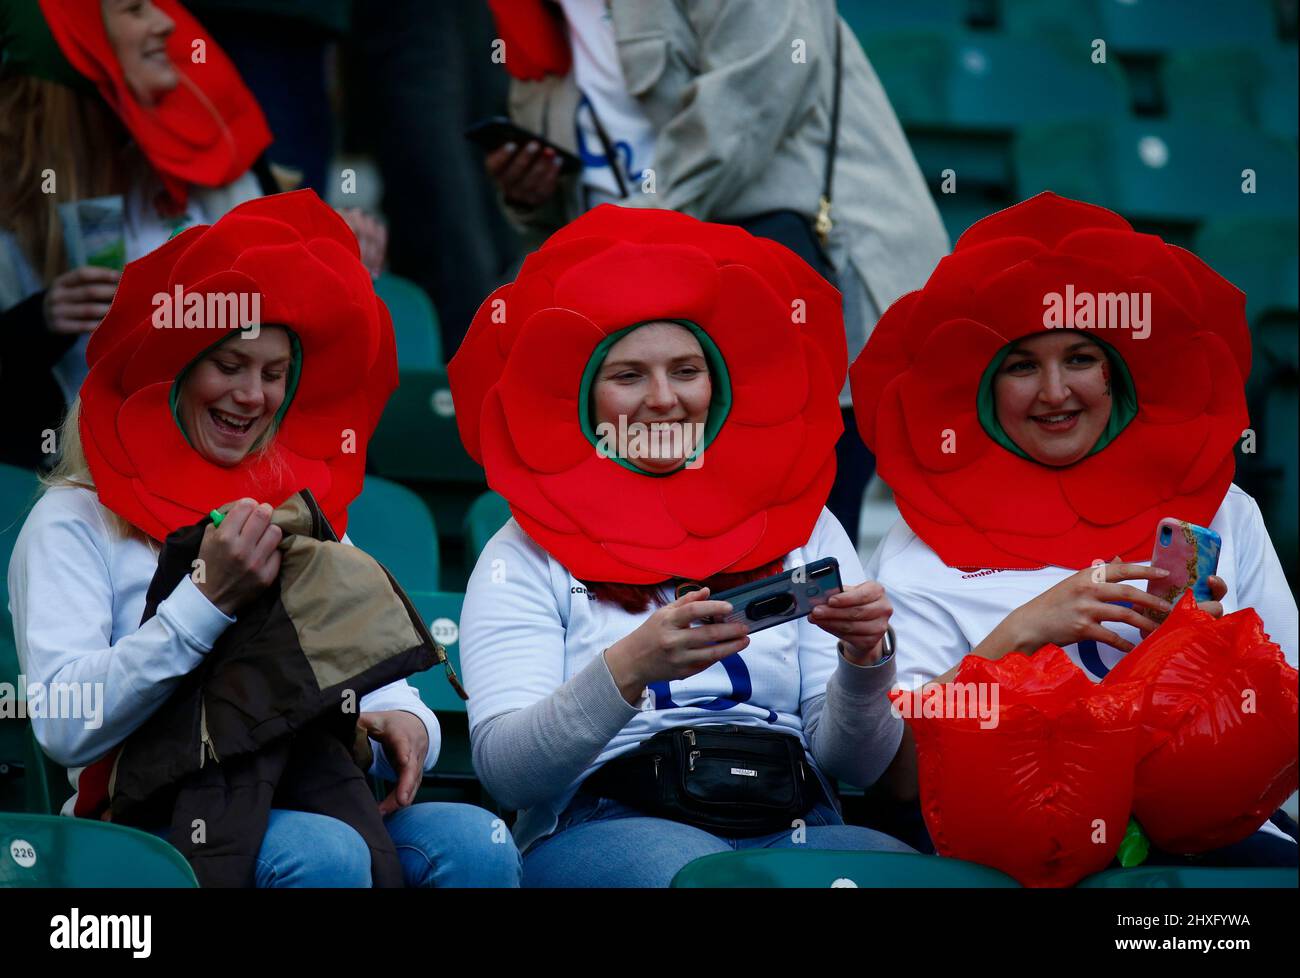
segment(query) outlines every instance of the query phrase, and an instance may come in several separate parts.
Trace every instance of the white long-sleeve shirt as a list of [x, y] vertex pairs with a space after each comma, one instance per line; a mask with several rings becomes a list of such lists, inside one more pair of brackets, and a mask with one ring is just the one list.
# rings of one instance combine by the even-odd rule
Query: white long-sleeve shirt
[[[873, 553], [864, 572], [885, 586], [894, 610], [891, 620], [899, 640], [897, 668], [899, 682], [909, 688], [942, 676], [981, 643], [1009, 613], [1078, 571], [1049, 565], [1033, 570], [976, 570], [948, 567], [900, 518]], [[1228, 589], [1222, 603], [1226, 614], [1248, 607], [1255, 608], [1272, 640], [1280, 646], [1288, 664], [1297, 664], [1297, 607], [1259, 510], [1253, 498], [1233, 484], [1210, 525], [1222, 539], [1217, 575], [1225, 581]], [[1085, 641], [1064, 646], [1066, 653], [1095, 681], [1099, 681], [1125, 654], [1101, 642]], [[1141, 637], [1136, 628], [1123, 622], [1104, 622], [1105, 627], [1136, 645]], [[1129, 581], [1131, 585], [1144, 588], [1142, 581]]]
[[[83, 691], [79, 716], [50, 717], [32, 707], [31, 720], [38, 743], [53, 760], [68, 767], [74, 791], [82, 770], [124, 740], [164, 703], [183, 677], [196, 667], [234, 620], [212, 605], [187, 575], [159, 605], [155, 616], [141, 626], [147, 590], [157, 568], [158, 553], [142, 539], [121, 537], [110, 528], [107, 511], [91, 490], [63, 487], [47, 490], [31, 511], [17, 539], [7, 575], [19, 665], [27, 685], [76, 684], [99, 705], [95, 717]], [[424, 770], [432, 770], [441, 747], [438, 720], [404, 679], [362, 696], [360, 712], [403, 710], [417, 715], [425, 725], [429, 741]], [[395, 781], [393, 770], [380, 745], [372, 740], [375, 757], [372, 772]], [[70, 814], [75, 797], [63, 809]]]

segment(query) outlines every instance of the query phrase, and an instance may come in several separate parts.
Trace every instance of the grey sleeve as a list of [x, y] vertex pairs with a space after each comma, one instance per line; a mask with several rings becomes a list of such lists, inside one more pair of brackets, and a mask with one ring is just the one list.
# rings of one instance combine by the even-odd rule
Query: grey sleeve
[[880, 778], [895, 756], [903, 734], [903, 720], [893, 713], [887, 694], [895, 679], [896, 671], [893, 657], [874, 666], [856, 666], [840, 655], [837, 667], [827, 683], [825, 694], [810, 698], [801, 705], [805, 736], [811, 755], [825, 774], [855, 786], [870, 787]]
[[476, 725], [470, 734], [473, 764], [479, 778], [498, 803], [511, 810], [522, 810], [560, 795], [580, 775], [638, 711], [624, 700], [601, 653], [592, 659], [591, 663], [546, 697], [528, 707], [499, 714]]

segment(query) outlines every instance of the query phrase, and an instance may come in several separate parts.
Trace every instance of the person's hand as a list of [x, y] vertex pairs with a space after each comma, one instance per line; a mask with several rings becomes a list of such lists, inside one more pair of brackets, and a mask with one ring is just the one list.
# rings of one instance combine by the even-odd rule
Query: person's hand
[[398, 779], [396, 786], [380, 804], [379, 811], [384, 816], [411, 804], [422, 780], [429, 744], [428, 732], [423, 721], [413, 713], [401, 710], [360, 713], [357, 725], [381, 745]]
[[380, 274], [386, 257], [387, 239], [387, 230], [384, 224], [372, 216], [357, 208], [342, 208], [337, 211], [356, 236], [359, 244], [361, 261], [373, 278]]
[[1211, 600], [1197, 602], [1197, 607], [1217, 618], [1223, 617], [1224, 610], [1221, 602], [1227, 591], [1227, 585], [1225, 581], [1216, 575], [1211, 575], [1206, 580], [1211, 593]]
[[219, 526], [207, 525], [199, 550], [200, 563], [194, 575], [195, 584], [210, 602], [228, 616], [253, 599], [275, 580], [280, 570], [281, 556], [277, 548], [282, 538], [282, 530], [271, 523], [273, 508], [267, 503], [258, 504], [254, 499], [242, 498], [232, 506]]
[[643, 689], [652, 682], [684, 679], [745, 648], [749, 644], [747, 625], [739, 622], [691, 626], [694, 620], [729, 614], [733, 608], [728, 602], [707, 600], [710, 589], [703, 588], [688, 593], [651, 614], [639, 627], [606, 650], [605, 657], [611, 673], [626, 701], [634, 705], [639, 701]]
[[892, 609], [882, 585], [871, 580], [845, 589], [831, 596], [826, 604], [815, 606], [808, 619], [844, 643], [851, 652], [847, 657], [856, 665], [869, 665], [878, 662], [883, 653], [883, 643]]
[[519, 150], [515, 143], [507, 143], [488, 153], [485, 159], [486, 170], [500, 188], [507, 203], [528, 208], [536, 207], [546, 202], [556, 192], [562, 160], [552, 149], [532, 140]]
[[120, 270], [91, 266], [82, 266], [68, 271], [55, 278], [46, 292], [43, 304], [43, 310], [48, 330], [56, 334], [79, 334], [92, 332], [107, 314], [121, 274]]
[[[1102, 625], [1102, 621], [1125, 622], [1138, 629], [1143, 638], [1157, 627], [1158, 623], [1140, 612], [1138, 608], [1147, 608], [1166, 615], [1173, 605], [1143, 589], [1119, 582], [1127, 580], [1161, 580], [1169, 574], [1165, 569], [1121, 562], [1116, 559], [1109, 564], [1082, 569], [1012, 612], [1004, 622], [1006, 637], [1014, 647], [1001, 650], [1031, 652], [1048, 643], [1064, 646], [1084, 640], [1100, 641], [1126, 653], [1135, 646]], [[1135, 607], [1127, 608], [1113, 602], [1130, 602]], [[1103, 571], [1100, 584], [1095, 580], [1099, 569]]]

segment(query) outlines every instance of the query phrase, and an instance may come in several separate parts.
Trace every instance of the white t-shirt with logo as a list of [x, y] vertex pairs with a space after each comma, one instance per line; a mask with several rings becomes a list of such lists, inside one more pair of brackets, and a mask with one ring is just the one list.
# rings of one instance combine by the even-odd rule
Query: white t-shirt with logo
[[567, 22], [576, 84], [582, 94], [575, 121], [577, 150], [584, 163], [583, 184], [603, 199], [621, 199], [617, 180], [609, 165], [593, 119], [594, 110], [607, 134], [624, 183], [630, 194], [638, 191], [646, 169], [653, 166], [655, 129], [637, 101], [629, 92], [621, 68], [608, 0], [558, 0]]
[[[582, 583], [526, 534], [512, 517], [487, 543], [469, 580], [461, 618], [460, 651], [470, 730], [494, 716], [528, 707], [549, 696], [611, 646], [640, 626], [658, 607], [633, 615], [612, 602], [593, 600]], [[836, 638], [804, 618], [750, 634], [749, 647], [685, 680], [652, 684], [636, 713], [546, 813], [535, 809], [521, 814], [527, 839], [550, 830], [588, 771], [629, 750], [660, 731], [701, 721], [753, 725], [794, 734], [807, 748], [800, 705], [823, 693], [839, 662]], [[865, 580], [859, 559], [839, 521], [824, 507], [807, 543], [785, 555], [783, 570], [826, 557], [836, 557], [845, 588]]]
[[[1009, 613], [1078, 571], [1052, 566], [1029, 570], [974, 570], [949, 567], [900, 518], [874, 552], [865, 569], [866, 576], [883, 584], [894, 611], [891, 619], [897, 638], [897, 682], [906, 689], [942, 676], [971, 652]], [[1226, 614], [1248, 607], [1255, 608], [1272, 640], [1280, 646], [1288, 664], [1297, 664], [1297, 607], [1255, 500], [1233, 484], [1210, 525], [1223, 540], [1217, 573], [1229, 587], [1222, 603]], [[1069, 657], [1097, 682], [1126, 654], [1105, 643], [1086, 641], [1063, 646]], [[1106, 622], [1102, 625], [1135, 645], [1141, 638], [1136, 628], [1123, 622]], [[1289, 839], [1268, 822], [1263, 830]], [[1129, 581], [1130, 585], [1145, 588], [1143, 581]]]

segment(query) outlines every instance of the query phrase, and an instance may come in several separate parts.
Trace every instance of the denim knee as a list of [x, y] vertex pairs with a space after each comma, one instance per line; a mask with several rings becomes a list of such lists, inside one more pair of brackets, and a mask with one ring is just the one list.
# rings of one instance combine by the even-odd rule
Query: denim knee
[[313, 813], [274, 809], [271, 813], [257, 861], [256, 878], [258, 887], [312, 887], [367, 888], [371, 886], [371, 855], [369, 847], [360, 834], [349, 825], [332, 817]]

